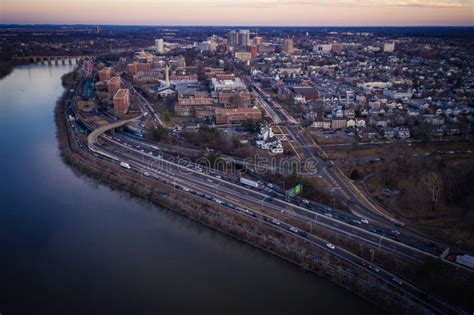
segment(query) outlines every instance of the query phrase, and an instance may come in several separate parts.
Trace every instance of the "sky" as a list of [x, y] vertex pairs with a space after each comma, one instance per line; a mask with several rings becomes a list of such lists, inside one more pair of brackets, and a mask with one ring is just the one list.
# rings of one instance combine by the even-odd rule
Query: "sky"
[[0, 23], [28, 24], [32, 23], [49, 24], [110, 24], [133, 25], [260, 25], [283, 26], [412, 26], [425, 25], [474, 26], [474, 0], [273, 0], [0, 0]]

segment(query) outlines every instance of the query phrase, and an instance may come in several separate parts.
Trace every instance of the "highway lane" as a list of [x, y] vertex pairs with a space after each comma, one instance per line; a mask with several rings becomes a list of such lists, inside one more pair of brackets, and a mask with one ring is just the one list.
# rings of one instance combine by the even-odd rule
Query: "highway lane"
[[[294, 200], [291, 202], [286, 201], [282, 195], [279, 196], [271, 193], [268, 189], [262, 188], [258, 190], [248, 188], [236, 182], [236, 178], [227, 179], [225, 174], [214, 170], [205, 170], [208, 172], [212, 172], [222, 177], [214, 179], [233, 189], [242, 189], [251, 194], [257, 194], [259, 198], [272, 198], [272, 202], [283, 208], [296, 208], [298, 212], [309, 215], [312, 220], [316, 214], [324, 221], [339, 222], [346, 228], [353, 230], [361, 230], [372, 237], [377, 238], [377, 243], [381, 237], [384, 243], [388, 241], [393, 242], [409, 244], [410, 247], [414, 247], [430, 254], [434, 257], [440, 255], [444, 249], [435, 247], [437, 245], [430, 242], [418, 242], [407, 237], [403, 233], [403, 229], [400, 233], [392, 227], [387, 227], [374, 222], [367, 224], [362, 224], [361, 219], [357, 217], [330, 208], [320, 204], [313, 203], [307, 204], [303, 204], [299, 200], [300, 205], [293, 204]], [[175, 157], [164, 154], [157, 150], [138, 140], [116, 133], [117, 140], [132, 149], [139, 148], [139, 152], [151, 152], [155, 155], [160, 154], [179, 163], [179, 159]], [[190, 162], [182, 160], [182, 163], [190, 164]]]
[[205, 173], [198, 172], [194, 174], [181, 165], [168, 164], [163, 158], [153, 162], [152, 157], [148, 160], [135, 151], [132, 158], [129, 154], [127, 159], [133, 159], [135, 156], [140, 162], [148, 164], [151, 170], [156, 167], [160, 168], [164, 168], [175, 176], [214, 190], [219, 194], [223, 194], [228, 196], [232, 196], [235, 200], [239, 200], [248, 204], [252, 207], [274, 211], [290, 218], [299, 220], [304, 225], [306, 230], [314, 224], [314, 227], [321, 226], [350, 239], [357, 240], [364, 242], [376, 249], [399, 255], [403, 259], [413, 262], [421, 263], [424, 259], [424, 255], [417, 253], [413, 253], [412, 249], [400, 248], [392, 243], [387, 243], [380, 237], [376, 237], [372, 235], [366, 235], [354, 226], [344, 227], [327, 217], [317, 213], [304, 210], [294, 209], [285, 205], [281, 206], [277, 204], [278, 200], [268, 196], [263, 196], [251, 190], [247, 191], [243, 186], [238, 189], [234, 187], [229, 187], [226, 182], [216, 177], [209, 178]]
[[150, 114], [152, 118], [153, 124], [155, 126], [159, 125], [164, 127], [165, 126], [161, 119], [147, 99], [140, 94], [131, 83], [122, 78], [122, 81], [126, 87], [130, 89], [133, 95], [136, 95], [140, 103], [139, 106], [141, 110], [143, 115], [146, 115], [146, 112]]

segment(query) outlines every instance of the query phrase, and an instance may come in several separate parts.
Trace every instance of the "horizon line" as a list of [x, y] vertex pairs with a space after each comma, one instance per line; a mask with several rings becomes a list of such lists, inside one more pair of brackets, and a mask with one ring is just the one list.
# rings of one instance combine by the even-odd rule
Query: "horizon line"
[[197, 24], [107, 24], [85, 23], [6, 23], [0, 22], [0, 25], [4, 26], [11, 25], [26, 26], [30, 25], [47, 26], [118, 26], [147, 27], [319, 27], [338, 28], [351, 27], [355, 28], [374, 27], [394, 27], [392, 28], [401, 27], [453, 27], [470, 28], [474, 28], [474, 24], [472, 25], [434, 25], [429, 24], [423, 25], [413, 25], [409, 24], [405, 25], [255, 25], [246, 25], [232, 24], [234, 25], [218, 24], [201, 25]]

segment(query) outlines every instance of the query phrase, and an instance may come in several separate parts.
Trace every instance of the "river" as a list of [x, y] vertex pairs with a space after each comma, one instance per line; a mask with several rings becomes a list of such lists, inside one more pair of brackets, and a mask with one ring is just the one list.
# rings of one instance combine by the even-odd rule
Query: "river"
[[376, 314], [379, 310], [351, 293], [324, 279], [303, 271], [295, 266], [247, 245], [191, 221], [173, 212], [150, 204], [126, 193], [114, 190], [74, 170], [63, 162], [58, 150], [53, 113], [55, 101], [62, 92], [60, 77], [73, 68], [69, 65], [38, 65], [19, 66], [8, 76], [0, 81], [1, 197], [0, 226], [0, 313], [4, 315], [25, 314], [357, 314]]

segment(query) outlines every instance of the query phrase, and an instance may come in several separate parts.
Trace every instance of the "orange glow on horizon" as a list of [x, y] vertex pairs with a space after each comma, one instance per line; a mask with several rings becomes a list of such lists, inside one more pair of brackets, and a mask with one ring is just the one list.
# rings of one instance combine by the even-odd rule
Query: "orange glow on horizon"
[[470, 0], [426, 0], [410, 0], [400, 1], [380, 0], [376, 1], [364, 0], [360, 1], [352, 0], [245, 0], [163, 0], [117, 0], [81, 0], [39, 0], [35, 1], [19, 0], [0, 0], [0, 23], [106, 24], [155, 25], [301, 25], [314, 26], [323, 25], [327, 26], [362, 25], [459, 25], [470, 26], [474, 25], [474, 2]]

